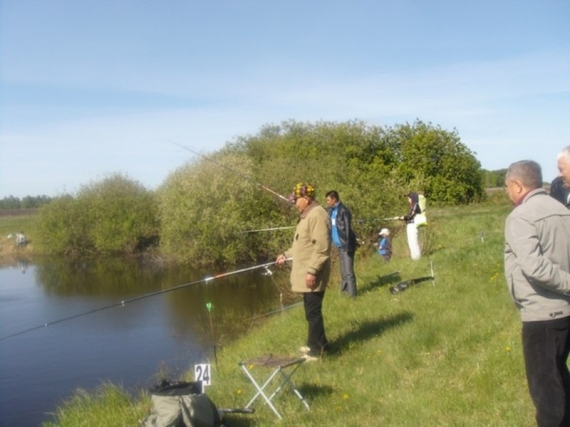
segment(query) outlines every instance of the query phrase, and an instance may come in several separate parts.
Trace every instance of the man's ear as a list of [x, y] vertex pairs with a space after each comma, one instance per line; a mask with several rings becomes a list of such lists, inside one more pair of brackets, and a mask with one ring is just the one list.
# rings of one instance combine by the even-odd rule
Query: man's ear
[[524, 192], [524, 186], [521, 180], [515, 178], [514, 183], [516, 186], [517, 192], [520, 194]]

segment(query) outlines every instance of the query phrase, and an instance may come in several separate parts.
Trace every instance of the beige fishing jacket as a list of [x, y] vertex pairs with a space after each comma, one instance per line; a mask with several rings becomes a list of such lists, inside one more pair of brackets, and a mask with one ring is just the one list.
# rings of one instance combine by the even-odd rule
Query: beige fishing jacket
[[[330, 274], [331, 228], [330, 218], [325, 209], [313, 200], [313, 203], [307, 207], [301, 215], [299, 222], [296, 228], [292, 247], [285, 252], [286, 257], [292, 257], [291, 285], [294, 292], [301, 292], [324, 291], [328, 283]], [[306, 285], [305, 278], [307, 273], [316, 275], [317, 281], [317, 287], [311, 291]]]

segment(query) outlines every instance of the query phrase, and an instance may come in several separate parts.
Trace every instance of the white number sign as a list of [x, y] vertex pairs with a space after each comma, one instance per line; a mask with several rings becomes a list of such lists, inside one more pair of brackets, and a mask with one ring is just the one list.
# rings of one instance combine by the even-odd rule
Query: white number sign
[[195, 381], [202, 381], [202, 382], [204, 386], [208, 385], [208, 387], [211, 383], [211, 375], [210, 364], [199, 364], [195, 366], [194, 370], [195, 374]]

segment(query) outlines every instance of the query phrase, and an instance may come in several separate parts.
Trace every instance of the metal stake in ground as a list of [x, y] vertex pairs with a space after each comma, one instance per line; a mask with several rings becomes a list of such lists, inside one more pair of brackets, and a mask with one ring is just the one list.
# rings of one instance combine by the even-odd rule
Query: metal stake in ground
[[207, 312], [208, 311], [210, 327], [210, 334], [212, 342], [216, 366], [217, 368], [217, 346], [214, 333], [214, 329], [212, 317], [212, 310], [213, 306], [211, 302], [206, 303]]

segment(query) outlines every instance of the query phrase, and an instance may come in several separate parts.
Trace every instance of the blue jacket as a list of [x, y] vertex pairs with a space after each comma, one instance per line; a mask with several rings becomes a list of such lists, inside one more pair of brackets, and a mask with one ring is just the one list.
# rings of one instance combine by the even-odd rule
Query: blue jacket
[[354, 252], [357, 247], [357, 242], [356, 235], [352, 229], [351, 220], [352, 219], [350, 210], [344, 206], [340, 201], [333, 207], [328, 209], [329, 215], [330, 217], [336, 208], [335, 227], [336, 227], [340, 243], [340, 248], [350, 253]]
[[378, 247], [378, 254], [385, 256], [387, 256], [391, 255], [391, 242], [389, 237], [388, 236], [384, 236], [379, 240]]

